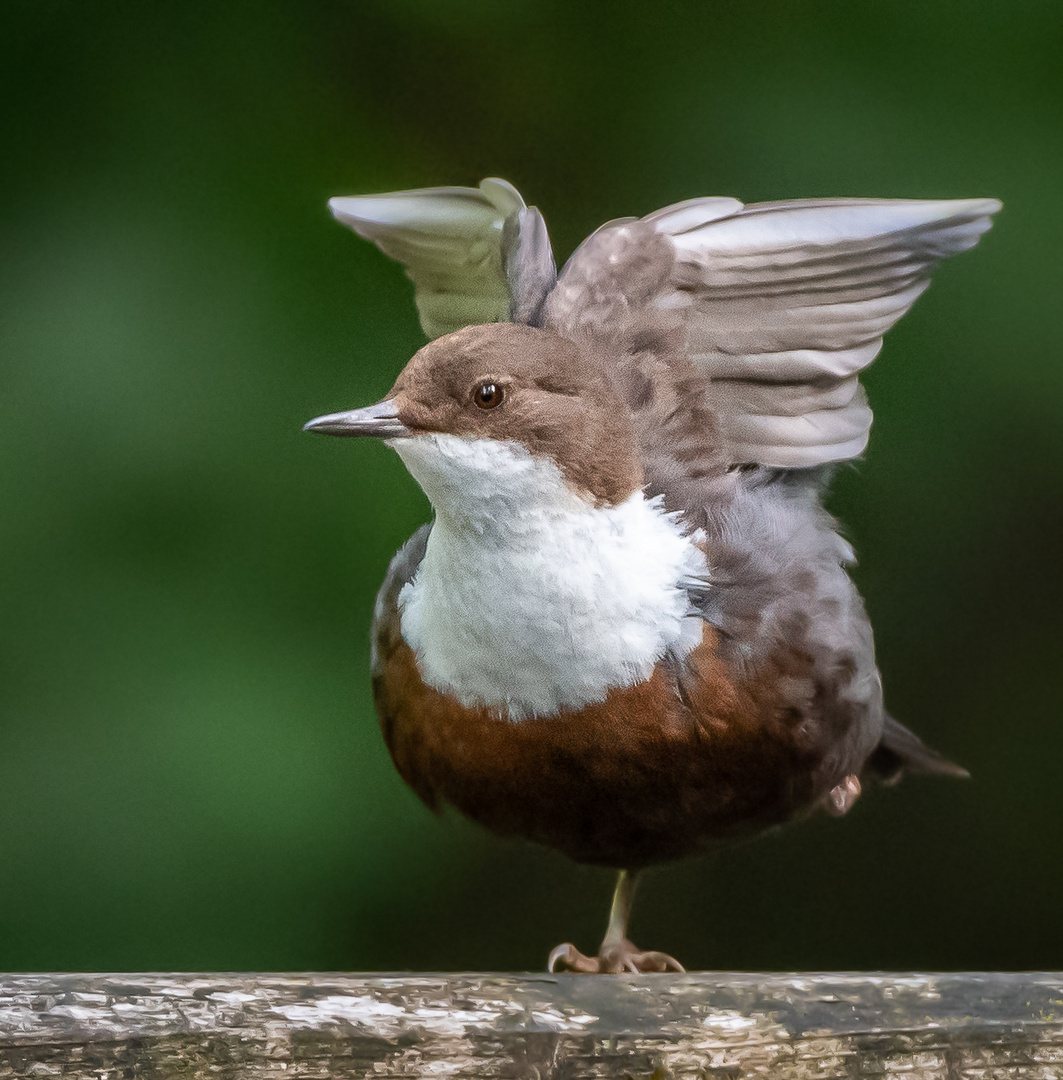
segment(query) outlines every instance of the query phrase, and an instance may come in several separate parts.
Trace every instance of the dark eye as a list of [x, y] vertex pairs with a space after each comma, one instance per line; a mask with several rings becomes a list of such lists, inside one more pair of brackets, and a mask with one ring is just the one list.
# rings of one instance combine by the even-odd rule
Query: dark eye
[[494, 382], [484, 381], [476, 386], [472, 393], [472, 399], [479, 408], [486, 410], [494, 409], [502, 403], [504, 395], [503, 388]]

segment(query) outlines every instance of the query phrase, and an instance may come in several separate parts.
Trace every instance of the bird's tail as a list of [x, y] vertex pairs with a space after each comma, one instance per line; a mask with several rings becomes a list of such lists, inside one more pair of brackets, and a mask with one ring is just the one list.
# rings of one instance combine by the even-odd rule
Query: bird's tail
[[965, 769], [949, 761], [937, 752], [925, 745], [916, 735], [893, 718], [887, 714], [882, 739], [868, 760], [867, 766], [887, 784], [895, 783], [908, 773], [922, 773], [948, 775], [965, 778], [970, 775]]

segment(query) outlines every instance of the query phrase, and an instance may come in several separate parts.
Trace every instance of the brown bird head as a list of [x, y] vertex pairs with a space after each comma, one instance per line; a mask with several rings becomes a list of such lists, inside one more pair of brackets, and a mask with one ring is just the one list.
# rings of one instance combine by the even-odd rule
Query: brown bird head
[[[316, 418], [305, 429], [339, 436], [377, 436], [393, 443], [431, 499], [430, 459], [452, 445], [430, 436], [450, 436], [469, 444], [478, 441], [518, 444], [534, 457], [553, 460], [568, 485], [581, 496], [599, 504], [618, 504], [643, 485], [632, 418], [614, 389], [605, 360], [552, 331], [521, 325], [501, 323], [466, 328], [429, 343], [409, 361], [385, 399], [373, 406]], [[422, 441], [433, 448], [428, 454], [399, 442]], [[446, 467], [451, 479], [460, 483], [460, 467], [449, 461]], [[490, 457], [482, 457], [483, 467], [490, 467]]]

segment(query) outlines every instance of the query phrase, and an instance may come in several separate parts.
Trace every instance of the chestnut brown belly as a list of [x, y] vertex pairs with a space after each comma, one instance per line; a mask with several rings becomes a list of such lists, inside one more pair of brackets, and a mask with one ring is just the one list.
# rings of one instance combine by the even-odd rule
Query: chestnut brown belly
[[704, 643], [677, 667], [662, 661], [647, 682], [612, 691], [603, 702], [551, 717], [508, 721], [482, 708], [467, 708], [422, 682], [413, 652], [398, 635], [390, 641], [373, 683], [383, 734], [398, 771], [415, 792], [434, 810], [448, 803], [494, 832], [527, 838], [559, 849], [579, 861], [632, 869], [686, 855], [716, 841], [778, 825], [821, 799], [848, 772], [860, 769], [837, 749], [851, 743], [858, 715], [815, 713], [783, 700], [776, 688], [794, 680], [799, 658], [790, 657], [742, 684], [730, 678], [716, 652], [715, 632], [707, 626]]

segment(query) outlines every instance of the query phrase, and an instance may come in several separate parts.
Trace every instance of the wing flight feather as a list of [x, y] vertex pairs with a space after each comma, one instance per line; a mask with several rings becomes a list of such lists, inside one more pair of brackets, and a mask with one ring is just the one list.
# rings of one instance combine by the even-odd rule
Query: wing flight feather
[[675, 248], [675, 264], [658, 303], [686, 308], [687, 358], [710, 382], [710, 393], [732, 462], [804, 468], [856, 456], [865, 447], [872, 418], [856, 376], [877, 356], [885, 333], [929, 286], [928, 273], [939, 260], [974, 246], [1001, 204], [990, 199], [944, 201], [837, 199], [796, 201], [725, 207], [726, 200], [692, 200], [645, 217]]
[[877, 356], [884, 335], [929, 285], [929, 273], [940, 260], [975, 246], [1001, 204], [995, 200], [812, 199], [748, 205], [727, 197], [696, 198], [668, 206], [638, 221], [629, 218], [598, 229], [571, 257], [558, 281], [543, 217], [504, 180], [485, 179], [478, 188], [445, 187], [330, 200], [334, 216], [403, 264], [413, 282], [421, 326], [431, 338], [471, 325], [505, 320], [550, 325], [561, 332], [617, 339], [675, 341], [669, 327], [681, 327], [687, 362], [703, 379], [729, 462], [806, 468], [859, 455], [866, 444], [872, 418], [857, 376]]
[[403, 264], [415, 287], [415, 300], [421, 325], [430, 339], [470, 325], [511, 320], [530, 321], [554, 280], [554, 266], [548, 239], [538, 211], [526, 206], [516, 189], [503, 180], [485, 179], [478, 188], [441, 187], [376, 195], [332, 198], [328, 204], [335, 218], [375, 244], [386, 254]]

